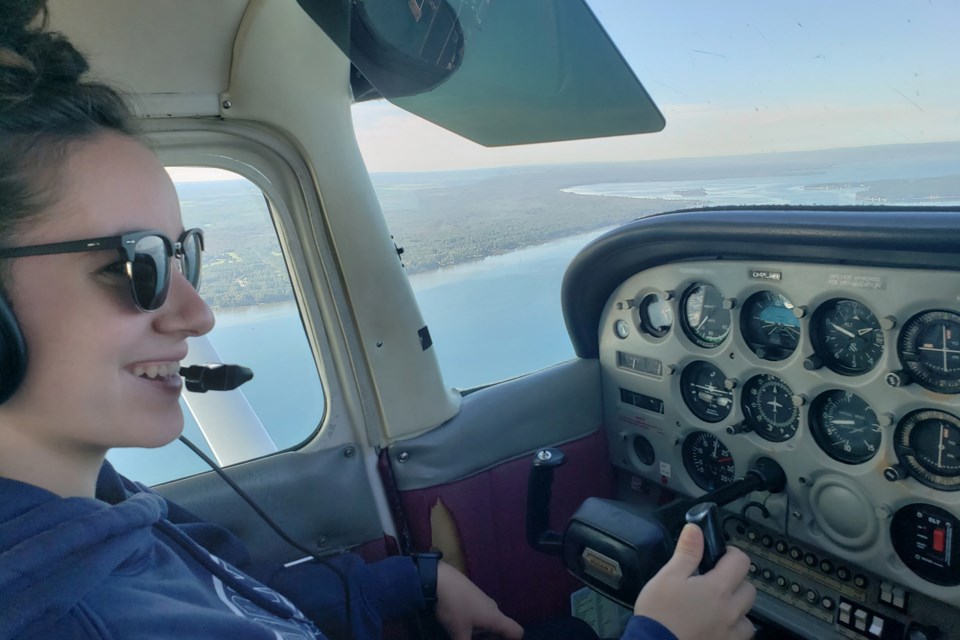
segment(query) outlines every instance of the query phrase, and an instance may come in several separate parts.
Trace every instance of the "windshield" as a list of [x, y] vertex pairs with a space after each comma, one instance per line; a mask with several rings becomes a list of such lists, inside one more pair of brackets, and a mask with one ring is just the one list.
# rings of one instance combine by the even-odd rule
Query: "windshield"
[[[471, 386], [549, 365], [571, 355], [559, 309], [559, 284], [565, 266], [581, 246], [610, 228], [653, 213], [698, 207], [811, 205], [896, 206], [960, 205], [960, 76], [954, 26], [960, 23], [960, 4], [952, 2], [895, 3], [891, 2], [642, 2], [638, 0], [587, 0], [591, 8], [667, 121], [664, 129], [656, 133], [492, 148], [473, 143], [381, 100], [353, 106], [357, 137], [388, 223], [439, 348], [447, 378], [457, 386]], [[467, 334], [483, 346], [476, 354], [451, 353], [449, 345]], [[521, 363], [519, 357], [542, 343], [544, 352]], [[451, 312], [456, 296], [463, 296], [469, 311]], [[517, 295], [496, 309], [493, 305], [517, 289]], [[467, 294], [482, 283], [491, 289]], [[526, 300], [519, 315], [516, 300]]]
[[[384, 101], [356, 108], [360, 124], [389, 117], [389, 126], [359, 130], [371, 171], [438, 170], [550, 163], [625, 162], [742, 156], [737, 161], [723, 161], [723, 171], [705, 169], [708, 163], [656, 162], [657, 170], [639, 175], [646, 184], [627, 188], [619, 175], [607, 183], [575, 184], [576, 192], [663, 199], [675, 206], [750, 204], [820, 204], [960, 202], [956, 181], [941, 178], [960, 173], [953, 145], [891, 149], [886, 146], [960, 141], [960, 77], [955, 61], [959, 52], [952, 28], [960, 22], [960, 5], [952, 2], [897, 3], [893, 2], [716, 3], [712, 2], [657, 3], [632, 0], [588, 0], [589, 5], [665, 117], [667, 127], [659, 133], [490, 150], [395, 110]], [[701, 181], [757, 176], [764, 166], [768, 175], [816, 171], [825, 182], [792, 180], [786, 191], [759, 180], [750, 186]], [[857, 190], [849, 181], [912, 180], [931, 177], [929, 184], [873, 184]], [[874, 149], [806, 155], [796, 152], [862, 148]], [[906, 171], [879, 165], [883, 157], [906, 166]], [[833, 175], [826, 165], [856, 164]], [[417, 154], [408, 153], [412, 140], [417, 139]]]

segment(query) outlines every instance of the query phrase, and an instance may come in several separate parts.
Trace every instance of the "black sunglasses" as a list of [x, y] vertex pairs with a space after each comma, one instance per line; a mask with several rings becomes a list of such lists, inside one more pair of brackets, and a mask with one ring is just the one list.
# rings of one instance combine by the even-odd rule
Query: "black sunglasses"
[[130, 282], [131, 294], [135, 305], [142, 311], [154, 311], [160, 308], [166, 300], [172, 275], [172, 258], [176, 258], [182, 273], [194, 288], [199, 290], [201, 267], [201, 256], [204, 246], [203, 231], [195, 228], [184, 231], [175, 243], [161, 232], [150, 230], [127, 233], [122, 235], [22, 247], [0, 248], [0, 258], [12, 258], [29, 256], [74, 253], [115, 249], [120, 251], [126, 261], [125, 272]]

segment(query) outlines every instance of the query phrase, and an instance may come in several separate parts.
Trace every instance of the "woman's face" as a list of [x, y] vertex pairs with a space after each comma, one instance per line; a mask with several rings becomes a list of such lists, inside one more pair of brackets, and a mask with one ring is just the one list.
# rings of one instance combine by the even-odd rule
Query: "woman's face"
[[[96, 456], [115, 446], [157, 447], [178, 437], [184, 424], [179, 402], [182, 381], [178, 375], [151, 379], [140, 374], [153, 366], [169, 366], [187, 355], [187, 337], [205, 334], [214, 326], [213, 314], [176, 267], [163, 307], [149, 314], [138, 310], [132, 303], [127, 276], [104, 268], [118, 261], [119, 253], [113, 250], [17, 258], [9, 261], [7, 295], [27, 342], [28, 360], [25, 379], [14, 395], [0, 408], [2, 429], [17, 429], [20, 440], [68, 455]], [[115, 134], [104, 134], [74, 146], [63, 167], [59, 199], [36, 225], [28, 226], [13, 244], [21, 246], [116, 235], [146, 229], [161, 230], [174, 242], [183, 230], [178, 199], [172, 183], [157, 158], [135, 139]]]

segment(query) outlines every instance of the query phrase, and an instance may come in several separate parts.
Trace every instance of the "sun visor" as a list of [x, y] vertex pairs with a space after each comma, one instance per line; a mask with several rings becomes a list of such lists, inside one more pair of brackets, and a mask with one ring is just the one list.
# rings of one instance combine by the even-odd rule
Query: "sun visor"
[[581, 0], [362, 0], [333, 11], [329, 0], [298, 0], [303, 8], [348, 54], [355, 68], [353, 87], [356, 100], [385, 97], [399, 107], [484, 146], [502, 146], [647, 133], [662, 130], [666, 121], [587, 5]]

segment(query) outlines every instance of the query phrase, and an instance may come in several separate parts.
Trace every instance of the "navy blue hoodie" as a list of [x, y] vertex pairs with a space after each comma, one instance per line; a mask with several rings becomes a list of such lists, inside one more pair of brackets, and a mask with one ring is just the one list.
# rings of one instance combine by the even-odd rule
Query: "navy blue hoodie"
[[[326, 638], [301, 611], [330, 631], [341, 636], [346, 630], [344, 589], [339, 576], [327, 567], [311, 562], [287, 568], [251, 564], [242, 543], [223, 528], [203, 522], [144, 487], [124, 479], [106, 462], [98, 480], [96, 498], [63, 498], [35, 486], [0, 477], [0, 639], [164, 639], [297, 640]], [[368, 565], [356, 555], [346, 554], [335, 562], [350, 584], [352, 637], [362, 640], [380, 639], [383, 620], [408, 614], [423, 605], [418, 576], [410, 558], [396, 557]], [[633, 617], [622, 640], [676, 640], [668, 630], [650, 618]], [[258, 576], [277, 590], [249, 577], [248, 572]]]
[[[167, 519], [170, 512], [167, 502], [151, 491], [122, 479], [106, 463], [98, 484], [97, 498], [62, 498], [44, 489], [0, 477], [0, 638], [141, 639], [187, 640], [215, 638], [281, 640], [321, 639], [326, 637], [285, 597], [252, 578], [198, 544], [187, 532], [212, 541], [233, 561], [246, 559], [239, 541], [219, 527], [199, 523], [176, 526]], [[408, 558], [393, 558], [369, 566], [353, 555], [339, 560], [351, 583], [354, 630], [357, 638], [379, 638], [382, 618], [415, 610], [422, 600], [416, 570]], [[339, 578], [327, 568], [313, 563], [275, 572], [273, 576], [287, 594], [299, 597], [317, 620], [327, 618], [335, 628], [342, 628], [343, 588]], [[181, 518], [186, 511], [174, 509]]]

